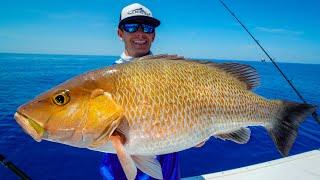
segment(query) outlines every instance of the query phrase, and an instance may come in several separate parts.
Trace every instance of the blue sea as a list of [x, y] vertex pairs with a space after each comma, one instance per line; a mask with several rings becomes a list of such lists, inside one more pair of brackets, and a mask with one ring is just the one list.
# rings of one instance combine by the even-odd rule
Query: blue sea
[[[18, 126], [13, 117], [17, 107], [44, 91], [66, 80], [89, 70], [111, 65], [118, 57], [110, 56], [93, 56], [59, 55], [13, 54], [0, 54], [0, 153], [34, 179], [101, 179], [99, 168], [103, 153], [72, 147], [65, 145], [44, 141], [37, 143]], [[231, 169], [276, 159], [281, 157], [265, 129], [261, 127], [251, 127], [252, 133], [250, 141], [244, 145], [212, 138], [201, 148], [193, 148], [180, 152], [181, 171], [182, 177], [186, 177], [215, 172]], [[309, 103], [320, 105], [320, 65], [308, 64], [278, 63], [280, 67], [284, 71], [296, 87]], [[253, 91], [265, 97], [275, 99], [284, 99], [292, 101], [300, 101], [283, 78], [271, 63], [264, 62], [240, 61], [256, 68], [261, 77], [261, 85]], [[292, 155], [320, 148], [320, 125], [310, 117], [300, 127], [298, 136], [289, 154]], [[18, 179], [11, 171], [0, 165], [0, 179]]]

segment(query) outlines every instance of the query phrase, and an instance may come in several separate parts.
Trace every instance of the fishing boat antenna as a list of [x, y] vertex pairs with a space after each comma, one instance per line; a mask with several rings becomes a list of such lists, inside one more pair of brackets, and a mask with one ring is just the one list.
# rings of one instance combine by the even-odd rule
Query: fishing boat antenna
[[[260, 48], [269, 59], [272, 63], [285, 79], [294, 91], [299, 98], [305, 103], [307, 103], [307, 102], [295, 87], [293, 84], [283, 72], [274, 60], [269, 54], [262, 46], [259, 42], [252, 34], [248, 29], [237, 17], [223, 1], [224, 0], [219, 0], [220, 2], [227, 10], [237, 21], [244, 29], [250, 36]], [[315, 110], [315, 112], [312, 113], [312, 117], [320, 124], [320, 119]]]
[[23, 180], [31, 180], [31, 178], [25, 173], [15, 165], [11, 162], [6, 160], [6, 159], [1, 153], [0, 156], [0, 163], [6, 167], [14, 173]]

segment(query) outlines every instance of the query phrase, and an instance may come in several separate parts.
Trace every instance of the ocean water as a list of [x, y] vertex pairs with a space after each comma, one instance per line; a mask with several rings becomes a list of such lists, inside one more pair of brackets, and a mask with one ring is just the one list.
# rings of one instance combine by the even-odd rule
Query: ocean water
[[[18, 126], [13, 117], [17, 107], [44, 91], [66, 80], [89, 70], [111, 65], [117, 58], [112, 56], [81, 56], [57, 55], [12, 54], [0, 54], [0, 153], [19, 167], [34, 179], [100, 179], [99, 168], [103, 153], [72, 147], [65, 145], [44, 141], [37, 143]], [[194, 176], [202, 174], [216, 172], [281, 158], [266, 130], [261, 127], [251, 127], [252, 133], [250, 141], [244, 145], [212, 138], [201, 148], [192, 148], [179, 153], [180, 157], [182, 177]], [[292, 81], [300, 92], [309, 103], [320, 105], [320, 65], [279, 63], [279, 65]], [[286, 82], [275, 69], [271, 63], [241, 61], [242, 63], [251, 65], [256, 68], [261, 77], [261, 85], [253, 91], [267, 98], [285, 99], [292, 101], [300, 101]], [[298, 136], [290, 153], [292, 155], [320, 148], [320, 125], [319, 125], [310, 116], [300, 127]], [[11, 171], [0, 165], [0, 179], [18, 179]]]

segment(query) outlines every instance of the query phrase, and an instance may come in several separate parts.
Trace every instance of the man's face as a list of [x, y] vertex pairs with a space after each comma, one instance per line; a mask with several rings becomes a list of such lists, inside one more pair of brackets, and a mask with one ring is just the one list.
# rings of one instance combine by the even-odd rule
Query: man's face
[[135, 32], [130, 33], [125, 31], [122, 29], [118, 29], [118, 36], [123, 39], [123, 40], [125, 44], [125, 50], [127, 55], [134, 57], [140, 57], [145, 55], [150, 52], [151, 45], [155, 37], [155, 32], [151, 33], [144, 33], [141, 28], [140, 26], [139, 29]]

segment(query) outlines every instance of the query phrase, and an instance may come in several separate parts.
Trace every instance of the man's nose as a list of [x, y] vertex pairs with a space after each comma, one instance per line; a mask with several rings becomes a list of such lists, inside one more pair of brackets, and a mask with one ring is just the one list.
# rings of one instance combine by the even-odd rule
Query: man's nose
[[144, 33], [142, 28], [140, 26], [136, 32], [134, 32], [134, 34], [135, 36], [141, 38], [146, 35], [144, 34], [146, 33]]
[[141, 26], [139, 26], [137, 31], [135, 32], [138, 33], [144, 33], [143, 30]]

